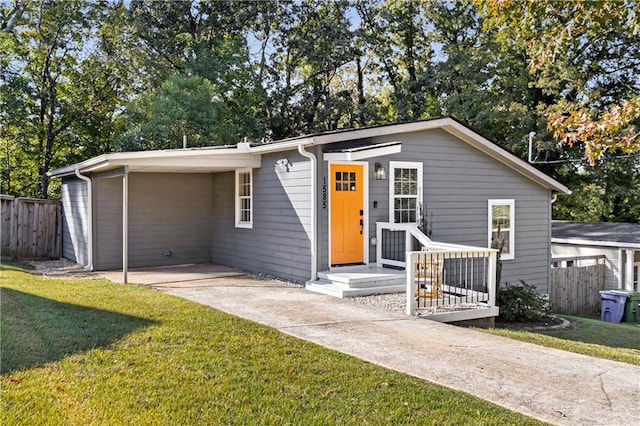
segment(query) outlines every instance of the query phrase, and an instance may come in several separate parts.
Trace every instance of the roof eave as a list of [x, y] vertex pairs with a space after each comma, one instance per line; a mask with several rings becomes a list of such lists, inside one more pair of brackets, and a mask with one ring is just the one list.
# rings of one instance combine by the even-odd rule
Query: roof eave
[[108, 163], [108, 156], [111, 154], [102, 154], [102, 155], [95, 157], [89, 159], [84, 161], [60, 168], [47, 172], [47, 176], [51, 178], [58, 178], [67, 176], [74, 175], [76, 170], [82, 172], [86, 172], [88, 168], [93, 168], [103, 163]]
[[127, 165], [132, 160], [151, 160], [169, 158], [185, 158], [200, 157], [210, 155], [234, 155], [243, 154], [250, 155], [257, 154], [253, 148], [249, 148], [240, 144], [237, 146], [213, 147], [209, 150], [205, 149], [143, 151], [104, 154], [78, 163], [51, 171], [46, 174], [51, 178], [59, 178], [67, 176], [74, 175], [76, 170], [82, 173], [87, 173], [107, 170], [111, 168]]
[[640, 249], [640, 243], [632, 243], [613, 241], [606, 241], [588, 240], [576, 238], [551, 238], [552, 243], [560, 244], [564, 244], [596, 246], [618, 248], [625, 248]]

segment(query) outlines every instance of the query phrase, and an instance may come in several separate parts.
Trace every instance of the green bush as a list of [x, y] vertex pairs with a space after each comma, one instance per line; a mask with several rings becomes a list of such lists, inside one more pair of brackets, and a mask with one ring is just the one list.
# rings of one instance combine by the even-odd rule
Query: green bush
[[496, 298], [496, 304], [500, 307], [499, 318], [511, 322], [530, 322], [535, 321], [548, 314], [549, 310], [546, 300], [536, 292], [535, 287], [521, 280], [519, 285], [515, 285], [507, 283], [504, 287], [498, 288]]

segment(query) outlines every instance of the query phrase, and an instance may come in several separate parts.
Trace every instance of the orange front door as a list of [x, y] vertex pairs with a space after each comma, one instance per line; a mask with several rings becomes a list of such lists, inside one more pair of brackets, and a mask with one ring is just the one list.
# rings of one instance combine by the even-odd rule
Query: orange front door
[[363, 165], [339, 164], [330, 165], [331, 208], [331, 265], [363, 263], [364, 212], [363, 199], [364, 190]]

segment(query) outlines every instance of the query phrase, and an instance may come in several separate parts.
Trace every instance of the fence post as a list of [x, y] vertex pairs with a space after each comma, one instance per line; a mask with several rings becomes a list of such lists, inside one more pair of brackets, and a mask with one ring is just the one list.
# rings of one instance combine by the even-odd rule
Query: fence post
[[383, 267], [382, 262], [382, 228], [380, 223], [376, 223], [376, 266], [379, 268]]
[[406, 252], [405, 258], [407, 263], [406, 268], [406, 310], [407, 315], [414, 316], [416, 311], [416, 305], [414, 284], [415, 270], [415, 261], [414, 261], [416, 254], [415, 252]]
[[12, 259], [17, 259], [18, 255], [18, 236], [17, 232], [18, 224], [18, 207], [17, 209], [18, 199], [14, 198], [11, 204], [11, 208], [10, 215], [11, 213], [10, 228], [10, 250]]
[[493, 307], [495, 304], [497, 284], [496, 281], [497, 254], [496, 249], [489, 252], [489, 257], [488, 274], [487, 281], [489, 296], [489, 305]]
[[3, 256], [14, 258], [15, 256], [15, 246], [14, 248], [15, 234], [13, 231], [15, 223], [15, 197], [7, 195], [0, 195], [2, 220], [0, 233], [1, 237], [1, 250]]

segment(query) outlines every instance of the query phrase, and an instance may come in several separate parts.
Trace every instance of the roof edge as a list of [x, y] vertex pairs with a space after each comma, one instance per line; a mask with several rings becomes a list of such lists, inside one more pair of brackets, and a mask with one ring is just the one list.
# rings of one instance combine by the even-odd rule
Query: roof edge
[[173, 156], [185, 157], [202, 155], [209, 152], [219, 154], [229, 153], [244, 154], [258, 154], [283, 151], [293, 149], [300, 145], [312, 146], [357, 139], [361, 139], [430, 130], [441, 129], [469, 144], [480, 151], [533, 181], [539, 185], [554, 192], [568, 195], [572, 192], [563, 184], [483, 136], [450, 116], [437, 118], [352, 129], [347, 129], [313, 135], [303, 136], [252, 146], [243, 144], [212, 147], [115, 153], [104, 154], [78, 163], [51, 171], [46, 174], [50, 177], [61, 177], [74, 174], [76, 167], [80, 172], [100, 169], [108, 166], [109, 161], [116, 160], [120, 161], [138, 158], [153, 158]]
[[611, 241], [605, 241], [587, 240], [576, 238], [551, 238], [551, 243], [561, 244], [584, 245], [619, 248], [629, 248], [640, 249], [640, 243], [630, 243]]

